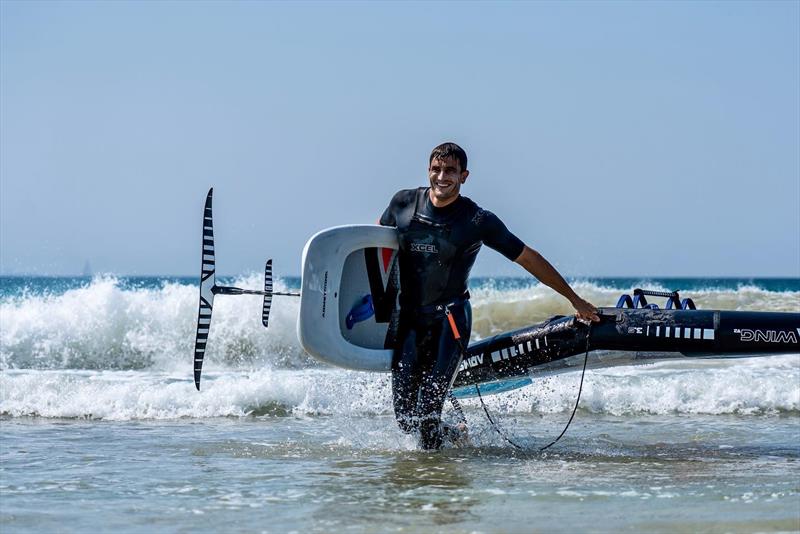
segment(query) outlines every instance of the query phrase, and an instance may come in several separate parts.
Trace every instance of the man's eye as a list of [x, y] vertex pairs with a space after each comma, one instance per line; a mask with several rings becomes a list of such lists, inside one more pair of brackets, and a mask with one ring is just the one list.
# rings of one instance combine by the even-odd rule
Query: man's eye
[[447, 167], [445, 170], [445, 172], [449, 174], [452, 173], [456, 173], [457, 171], [458, 170], [454, 167]]

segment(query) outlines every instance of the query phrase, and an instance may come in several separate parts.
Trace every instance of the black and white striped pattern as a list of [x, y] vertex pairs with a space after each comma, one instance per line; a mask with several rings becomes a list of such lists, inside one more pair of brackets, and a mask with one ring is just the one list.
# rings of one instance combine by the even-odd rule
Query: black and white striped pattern
[[491, 352], [491, 356], [492, 362], [496, 362], [513, 358], [531, 353], [544, 347], [548, 347], [547, 335], [542, 338], [536, 338], [502, 349]]
[[264, 327], [268, 327], [268, 322], [270, 310], [271, 309], [273, 285], [272, 278], [272, 259], [268, 259], [266, 263], [265, 269], [264, 292], [265, 292], [262, 311], [262, 323]]
[[701, 340], [715, 340], [715, 332], [713, 328], [704, 328], [673, 326], [666, 326], [662, 328], [660, 325], [656, 326], [647, 325], [644, 334], [648, 336], [667, 338], [675, 338]]
[[215, 280], [215, 257], [212, 212], [212, 202], [213, 188], [209, 190], [205, 204], [203, 223], [202, 266], [200, 282], [200, 291], [198, 316], [194, 354], [194, 377], [196, 388], [200, 390], [200, 380], [202, 367], [211, 321], [213, 304]]

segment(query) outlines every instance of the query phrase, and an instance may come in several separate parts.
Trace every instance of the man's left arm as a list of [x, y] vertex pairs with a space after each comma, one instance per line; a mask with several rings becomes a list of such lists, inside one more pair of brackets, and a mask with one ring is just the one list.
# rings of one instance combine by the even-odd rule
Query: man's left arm
[[578, 319], [586, 321], [592, 320], [596, 322], [600, 320], [595, 307], [591, 304], [578, 296], [561, 275], [541, 254], [527, 246], [524, 246], [523, 251], [514, 261], [520, 265], [544, 284], [550, 287], [563, 296], [570, 302], [576, 311]]

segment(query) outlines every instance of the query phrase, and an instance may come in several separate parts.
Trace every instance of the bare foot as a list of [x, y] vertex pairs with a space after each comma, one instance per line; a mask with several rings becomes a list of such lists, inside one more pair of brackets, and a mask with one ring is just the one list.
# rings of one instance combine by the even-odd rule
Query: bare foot
[[473, 445], [470, 440], [467, 427], [465, 423], [458, 423], [454, 426], [443, 424], [442, 431], [444, 439], [449, 442], [455, 447], [465, 447]]

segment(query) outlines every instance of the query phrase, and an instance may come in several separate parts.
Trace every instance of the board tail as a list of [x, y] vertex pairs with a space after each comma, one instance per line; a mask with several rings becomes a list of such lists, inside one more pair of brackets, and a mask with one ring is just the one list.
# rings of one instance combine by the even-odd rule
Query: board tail
[[208, 192], [205, 204], [203, 222], [202, 255], [199, 302], [194, 354], [194, 378], [196, 389], [200, 390], [200, 380], [204, 356], [206, 348], [211, 320], [215, 290], [215, 258], [212, 209], [213, 187]]

